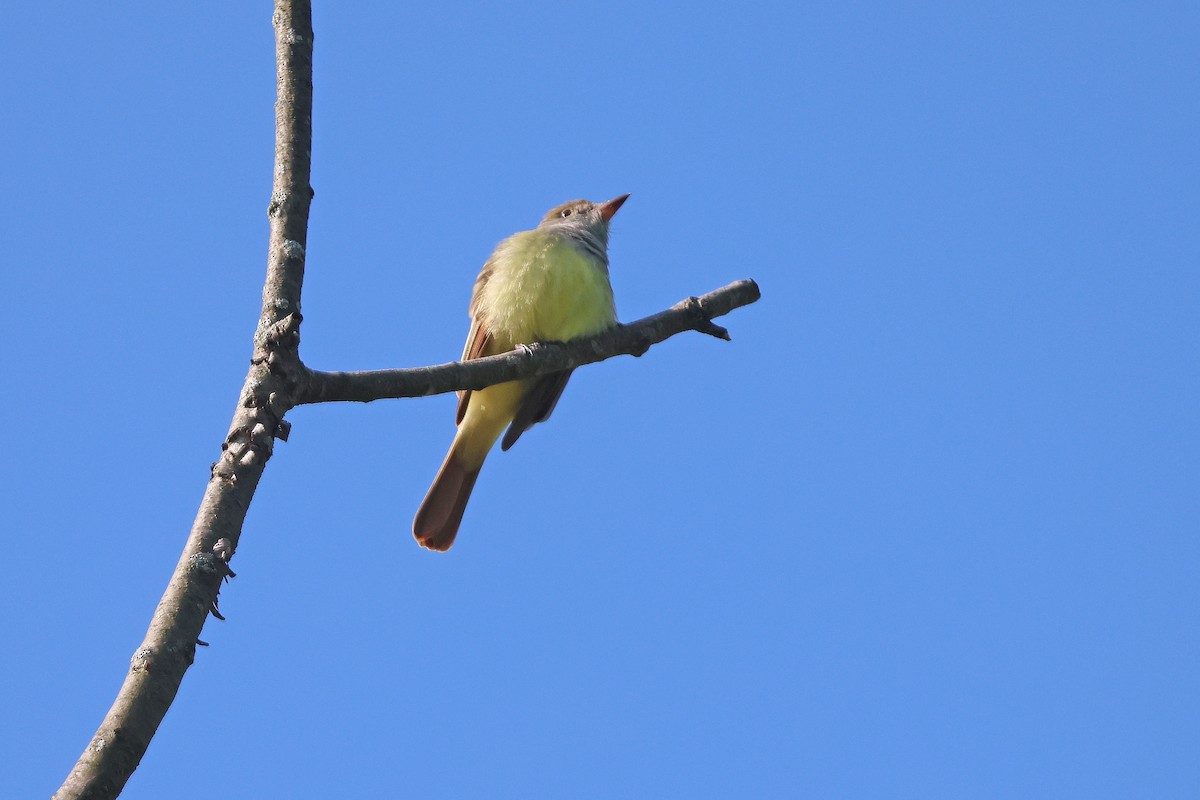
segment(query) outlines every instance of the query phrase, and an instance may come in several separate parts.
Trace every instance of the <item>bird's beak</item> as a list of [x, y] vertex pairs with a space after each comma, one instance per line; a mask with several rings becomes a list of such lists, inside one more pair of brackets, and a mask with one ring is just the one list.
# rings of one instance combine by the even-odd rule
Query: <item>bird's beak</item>
[[600, 215], [605, 222], [609, 221], [630, 195], [627, 193], [599, 205]]

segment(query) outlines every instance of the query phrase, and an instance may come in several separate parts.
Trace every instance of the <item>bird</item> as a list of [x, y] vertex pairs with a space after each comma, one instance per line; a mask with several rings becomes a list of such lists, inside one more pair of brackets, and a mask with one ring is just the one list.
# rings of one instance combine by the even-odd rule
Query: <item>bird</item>
[[[630, 195], [625, 194], [602, 203], [576, 199], [552, 208], [534, 229], [516, 233], [500, 242], [481, 270], [475, 282], [469, 308], [471, 323], [462, 357], [463, 361], [505, 352], [541, 341], [564, 341], [596, 334], [616, 324], [616, 312], [610, 280], [607, 248], [610, 221]], [[507, 426], [500, 446], [506, 452], [528, 428], [549, 418], [570, 377], [570, 370], [458, 392], [455, 438], [414, 519], [413, 532], [418, 544], [432, 551], [447, 551], [454, 543], [468, 501], [486, 457]]]

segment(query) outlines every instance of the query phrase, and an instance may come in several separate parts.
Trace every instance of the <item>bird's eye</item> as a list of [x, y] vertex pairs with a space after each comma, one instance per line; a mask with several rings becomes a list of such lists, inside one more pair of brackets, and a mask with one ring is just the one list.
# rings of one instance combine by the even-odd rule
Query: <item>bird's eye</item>
[[563, 209], [560, 213], [560, 218], [567, 218], [572, 214], [572, 210], [568, 208], [569, 209]]

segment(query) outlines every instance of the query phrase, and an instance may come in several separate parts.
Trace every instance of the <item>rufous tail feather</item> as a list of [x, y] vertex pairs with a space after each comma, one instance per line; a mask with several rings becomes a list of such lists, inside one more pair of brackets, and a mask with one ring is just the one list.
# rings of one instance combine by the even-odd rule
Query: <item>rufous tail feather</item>
[[482, 465], [469, 470], [456, 447], [452, 447], [415, 516], [413, 527], [414, 536], [421, 546], [434, 551], [447, 551], [454, 543], [464, 512]]

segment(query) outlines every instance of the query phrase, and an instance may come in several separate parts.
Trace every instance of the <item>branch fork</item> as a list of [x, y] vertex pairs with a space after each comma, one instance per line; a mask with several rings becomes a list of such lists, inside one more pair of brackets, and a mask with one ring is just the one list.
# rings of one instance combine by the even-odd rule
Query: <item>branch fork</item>
[[276, 0], [273, 18], [276, 35], [277, 89], [274, 185], [268, 210], [270, 233], [262, 312], [249, 368], [219, 459], [212, 464], [210, 477], [184, 550], [112, 707], [54, 799], [110, 800], [118, 795], [143, 756], [194, 658], [202, 627], [210, 614], [222, 619], [216, 601], [221, 585], [234, 575], [228, 565], [236, 549], [249, 506], [276, 438], [286, 441], [291, 427], [283, 415], [298, 404], [412, 397], [462, 390], [579, 367], [618, 355], [642, 356], [651, 346], [687, 329], [728, 340], [730, 334], [711, 320], [760, 298], [754, 281], [743, 280], [632, 323], [614, 327], [595, 336], [563, 343], [535, 343], [498, 356], [418, 368], [356, 372], [324, 372], [308, 369], [299, 357], [300, 297], [304, 274], [308, 213], [313, 193], [310, 183], [312, 92], [312, 36], [310, 0]]

